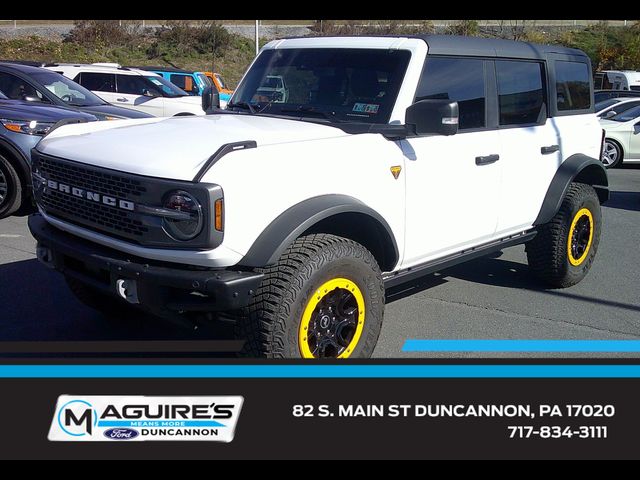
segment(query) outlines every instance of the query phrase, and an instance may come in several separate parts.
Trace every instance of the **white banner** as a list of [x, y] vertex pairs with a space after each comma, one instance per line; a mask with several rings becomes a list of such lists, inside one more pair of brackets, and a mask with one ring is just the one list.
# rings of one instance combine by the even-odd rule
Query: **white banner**
[[243, 396], [118, 396], [62, 395], [58, 399], [48, 437], [49, 441], [209, 441], [232, 442], [243, 401]]

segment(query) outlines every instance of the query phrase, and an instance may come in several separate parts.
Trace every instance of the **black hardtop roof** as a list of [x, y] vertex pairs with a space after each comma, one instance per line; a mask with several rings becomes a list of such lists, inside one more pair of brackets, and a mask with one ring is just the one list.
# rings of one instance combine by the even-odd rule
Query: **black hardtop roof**
[[174, 67], [168, 66], [128, 66], [128, 68], [134, 68], [147, 71], [162, 71], [176, 73], [183, 73], [192, 74], [196, 71], [192, 71]]
[[450, 35], [418, 35], [410, 37], [423, 39], [429, 47], [429, 55], [460, 55], [533, 59], [545, 59], [547, 55], [551, 53], [564, 55], [588, 57], [581, 50], [554, 45], [547, 45], [500, 39]]
[[[428, 55], [450, 55], [496, 57], [546, 60], [547, 54], [556, 54], [582, 57], [588, 62], [588, 57], [582, 50], [555, 45], [540, 44], [509, 40], [468, 36], [428, 34], [406, 35], [349, 35], [345, 37], [375, 37], [398, 38], [413, 38], [420, 39], [426, 42], [429, 48]], [[288, 37], [285, 39], [298, 39], [311, 37]], [[317, 38], [328, 38], [319, 36]]]

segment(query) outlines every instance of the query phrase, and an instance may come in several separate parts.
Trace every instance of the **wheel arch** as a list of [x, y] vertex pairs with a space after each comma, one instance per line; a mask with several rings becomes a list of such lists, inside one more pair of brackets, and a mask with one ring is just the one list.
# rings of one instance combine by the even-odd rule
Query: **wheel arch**
[[593, 186], [597, 194], [601, 204], [606, 202], [609, 198], [609, 184], [606, 170], [600, 161], [583, 154], [574, 154], [565, 160], [559, 167], [551, 182], [538, 215], [533, 225], [541, 225], [550, 221], [559, 210], [570, 184], [574, 182], [583, 183]]
[[0, 155], [2, 155], [9, 161], [16, 171], [24, 187], [23, 192], [23, 198], [27, 195], [30, 190], [31, 180], [31, 176], [29, 163], [23, 153], [18, 148], [8, 141], [6, 139], [0, 138]]
[[346, 237], [361, 244], [370, 251], [383, 271], [392, 271], [399, 259], [399, 251], [393, 232], [388, 224], [380, 214], [357, 199], [346, 195], [334, 194], [310, 198], [289, 208], [272, 221], [258, 237], [238, 265], [245, 267], [263, 267], [275, 264], [288, 246], [301, 236], [314, 233], [325, 233]]

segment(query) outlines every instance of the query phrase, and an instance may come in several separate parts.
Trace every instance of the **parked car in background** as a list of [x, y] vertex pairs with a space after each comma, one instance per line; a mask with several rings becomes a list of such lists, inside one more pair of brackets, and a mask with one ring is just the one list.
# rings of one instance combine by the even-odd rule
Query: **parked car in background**
[[639, 96], [639, 93], [635, 91], [615, 90], [594, 90], [594, 102], [598, 103], [608, 99], [617, 98], [635, 98]]
[[55, 127], [65, 123], [71, 123], [93, 121], [98, 120], [95, 116], [68, 108], [55, 106], [41, 102], [32, 102], [20, 100], [10, 100], [0, 91], [0, 220], [17, 212], [27, 213], [32, 205], [30, 154], [32, 149], [40, 140], [44, 136]]
[[600, 118], [610, 118], [616, 115], [624, 112], [632, 108], [640, 105], [640, 98], [615, 98], [600, 102], [595, 104], [595, 109], [596, 115]]
[[212, 81], [213, 85], [217, 88], [221, 102], [221, 108], [222, 106], [222, 102], [228, 102], [233, 94], [233, 90], [229, 88], [227, 84], [219, 73], [207, 71], [203, 73]]
[[636, 106], [612, 117], [607, 119], [601, 119], [600, 123], [605, 131], [605, 140], [602, 152], [602, 162], [606, 168], [613, 168], [619, 166], [622, 162], [629, 163], [635, 163], [640, 162], [640, 106]]
[[608, 90], [631, 90], [640, 91], [640, 72], [627, 70], [624, 71], [610, 70], [596, 72], [594, 79], [594, 88]]
[[261, 101], [268, 101], [276, 103], [286, 103], [288, 99], [288, 90], [284, 78], [280, 75], [267, 75], [262, 81], [256, 92], [256, 100], [259, 96]]
[[213, 85], [210, 80], [203, 72], [185, 70], [172, 67], [148, 66], [130, 66], [126, 68], [133, 68], [141, 70], [153, 72], [161, 76], [189, 94], [196, 96], [200, 96], [205, 87]]
[[115, 105], [160, 117], [179, 115], [204, 115], [201, 105], [201, 99], [190, 95], [172, 83], [155, 73], [137, 69], [124, 67], [114, 63], [96, 63], [87, 65], [79, 64], [58, 64], [45, 67], [62, 74], [90, 90], [106, 101]]
[[100, 120], [112, 120], [128, 118], [142, 118], [149, 117], [149, 115], [112, 105], [78, 84], [58, 73], [46, 69], [28, 65], [12, 63], [0, 63], [0, 89], [9, 99], [18, 100], [24, 100], [68, 108], [95, 116]]

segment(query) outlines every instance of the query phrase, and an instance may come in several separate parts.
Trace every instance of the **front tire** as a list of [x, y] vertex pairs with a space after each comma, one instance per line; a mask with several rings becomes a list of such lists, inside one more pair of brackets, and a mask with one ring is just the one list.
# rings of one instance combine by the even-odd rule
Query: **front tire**
[[601, 160], [603, 164], [606, 169], [613, 168], [619, 166], [623, 159], [623, 154], [621, 146], [615, 141], [610, 139], [606, 138], [602, 152], [602, 156]]
[[13, 166], [4, 156], [0, 155], [0, 219], [10, 216], [20, 208], [22, 201], [22, 195], [23, 187], [19, 177]]
[[601, 234], [601, 209], [598, 197], [592, 186], [580, 183], [572, 183], [557, 214], [547, 223], [539, 227], [537, 236], [525, 245], [529, 266], [537, 277], [554, 287], [563, 288], [575, 285], [583, 279], [590, 269], [596, 254]]
[[363, 246], [349, 239], [327, 234], [313, 234], [299, 238], [285, 251], [276, 265], [264, 270], [265, 277], [255, 296], [254, 300], [237, 321], [236, 335], [246, 341], [243, 353], [252, 356], [261, 356], [273, 358], [367, 358], [371, 356], [380, 334], [384, 310], [384, 288], [379, 267], [371, 253]]

